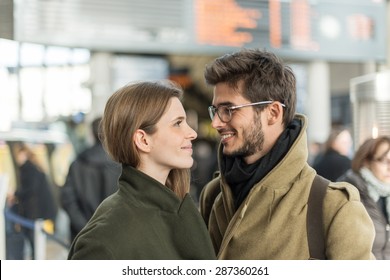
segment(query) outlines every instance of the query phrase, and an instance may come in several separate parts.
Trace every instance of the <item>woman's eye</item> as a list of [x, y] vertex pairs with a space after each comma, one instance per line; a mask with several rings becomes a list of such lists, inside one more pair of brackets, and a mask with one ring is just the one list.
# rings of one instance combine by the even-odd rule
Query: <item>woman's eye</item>
[[175, 124], [175, 126], [180, 126], [182, 122], [181, 119], [179, 122], [178, 120]]

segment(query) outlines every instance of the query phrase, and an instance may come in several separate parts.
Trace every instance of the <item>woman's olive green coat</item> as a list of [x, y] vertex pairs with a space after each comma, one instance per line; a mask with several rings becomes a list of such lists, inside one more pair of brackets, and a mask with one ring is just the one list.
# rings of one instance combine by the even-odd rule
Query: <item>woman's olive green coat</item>
[[155, 180], [129, 166], [123, 166], [122, 174], [119, 180], [119, 190], [102, 202], [91, 219], [83, 230], [78, 235], [72, 244], [69, 254], [68, 259], [87, 259], [91, 260], [102, 259], [120, 260], [163, 259], [169, 260], [178, 259], [215, 259], [215, 254], [204, 222], [191, 197], [187, 195], [182, 201], [172, 191]]

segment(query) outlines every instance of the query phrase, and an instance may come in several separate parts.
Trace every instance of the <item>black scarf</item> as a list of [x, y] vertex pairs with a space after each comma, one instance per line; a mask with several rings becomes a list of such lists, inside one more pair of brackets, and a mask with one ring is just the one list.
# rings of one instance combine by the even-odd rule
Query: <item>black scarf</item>
[[236, 210], [246, 197], [254, 185], [267, 175], [287, 153], [291, 146], [298, 136], [302, 126], [301, 122], [297, 119], [294, 119], [286, 128], [284, 132], [280, 136], [270, 152], [252, 164], [247, 165], [241, 157], [236, 157], [222, 156], [221, 165], [221, 171], [231, 189], [234, 196]]

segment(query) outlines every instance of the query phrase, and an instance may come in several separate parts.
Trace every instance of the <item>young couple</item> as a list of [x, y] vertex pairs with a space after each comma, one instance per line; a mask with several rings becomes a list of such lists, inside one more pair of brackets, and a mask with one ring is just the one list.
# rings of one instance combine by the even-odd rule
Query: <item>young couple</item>
[[[107, 102], [102, 121], [103, 141], [107, 151], [114, 160], [122, 164], [122, 173], [118, 182], [119, 190], [108, 198], [99, 206], [94, 215], [73, 242], [69, 254], [69, 259], [304, 259], [310, 259], [306, 228], [307, 205], [310, 189], [316, 173], [307, 163], [308, 152], [306, 135], [307, 117], [296, 113], [296, 83], [294, 73], [278, 57], [267, 51], [246, 49], [220, 57], [205, 68], [205, 81], [214, 88], [212, 104], [209, 108], [212, 125], [221, 136], [218, 159], [220, 175], [204, 187], [200, 203], [201, 215], [188, 194], [189, 188], [189, 169], [193, 164], [191, 143], [197, 136], [196, 132], [188, 125], [185, 112], [181, 102], [182, 90], [170, 83], [156, 82], [141, 82], [125, 86], [113, 94]], [[351, 184], [331, 182], [327, 188], [323, 204], [323, 227], [325, 238], [325, 259], [371, 259], [374, 230], [372, 222], [360, 200], [357, 190]]]

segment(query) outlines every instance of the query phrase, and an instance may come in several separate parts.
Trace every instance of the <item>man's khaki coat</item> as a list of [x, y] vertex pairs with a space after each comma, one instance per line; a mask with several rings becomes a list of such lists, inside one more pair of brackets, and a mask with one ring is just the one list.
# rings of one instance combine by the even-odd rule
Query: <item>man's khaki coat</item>
[[[302, 124], [301, 132], [284, 158], [259, 182], [252, 189], [240, 207], [236, 211], [232, 193], [223, 176], [220, 175], [208, 184], [203, 191], [201, 198], [201, 212], [207, 223], [214, 247], [219, 259], [261, 259], [290, 260], [309, 259], [309, 254], [306, 227], [307, 203], [311, 185], [316, 173], [307, 163], [308, 152], [306, 135], [307, 119], [302, 115], [296, 115]], [[358, 191], [355, 187], [347, 183], [330, 183], [324, 201], [323, 210], [324, 216], [323, 220], [326, 252], [327, 259], [372, 259], [371, 250], [375, 234], [373, 224], [360, 200]], [[222, 190], [213, 203], [213, 195], [218, 187]], [[221, 149], [218, 156], [221, 157]]]

